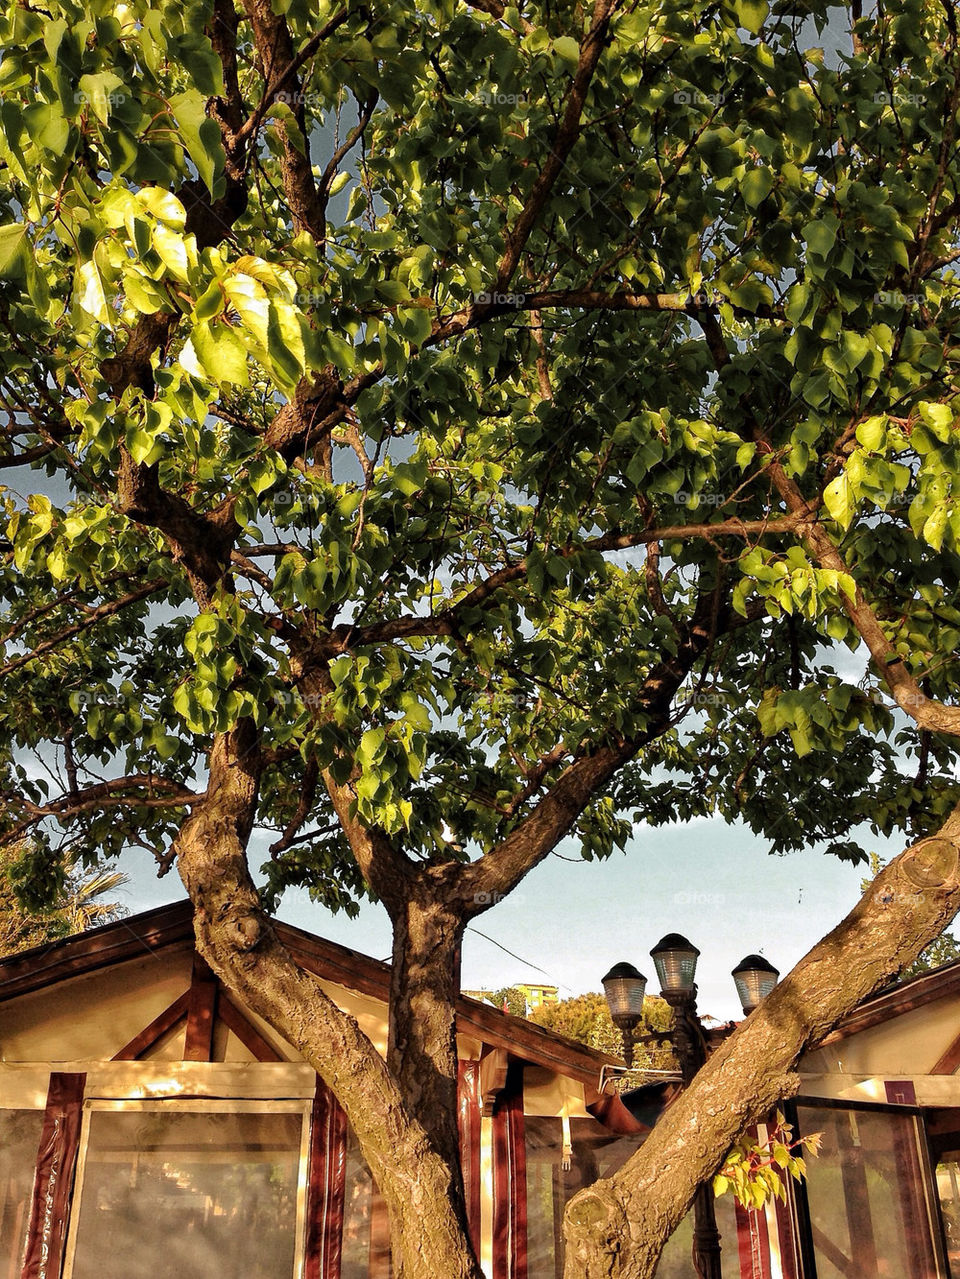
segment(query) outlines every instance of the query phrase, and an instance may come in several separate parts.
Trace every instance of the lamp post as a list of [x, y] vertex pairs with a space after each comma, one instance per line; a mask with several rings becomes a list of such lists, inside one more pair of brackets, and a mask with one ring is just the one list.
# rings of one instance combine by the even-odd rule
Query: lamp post
[[[646, 979], [633, 966], [625, 963], [616, 964], [602, 980], [613, 1023], [623, 1032], [624, 1056], [628, 1068], [633, 1062], [634, 1045], [639, 1042], [672, 1040], [678, 1061], [683, 1088], [688, 1086], [707, 1059], [708, 1047], [697, 1009], [695, 975], [699, 950], [680, 934], [672, 933], [664, 937], [650, 953], [660, 981], [662, 997], [675, 1012], [671, 1032], [636, 1032], [642, 1018]], [[722, 1279], [720, 1238], [715, 1219], [714, 1197], [708, 1184], [698, 1187], [694, 1201], [694, 1262], [699, 1279]], [[732, 973], [745, 1016], [751, 1012], [776, 984], [779, 972], [761, 956], [749, 955]]]

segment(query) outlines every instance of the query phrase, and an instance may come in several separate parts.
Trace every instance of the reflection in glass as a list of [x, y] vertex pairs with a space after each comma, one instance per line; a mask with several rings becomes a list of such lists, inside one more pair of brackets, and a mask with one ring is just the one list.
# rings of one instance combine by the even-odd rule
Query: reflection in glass
[[806, 1186], [818, 1279], [937, 1279], [939, 1272], [933, 1252], [932, 1234], [914, 1116], [889, 1112], [803, 1106], [798, 1108], [800, 1131], [824, 1133], [820, 1154], [807, 1160]]
[[183, 1111], [168, 1103], [151, 1108], [92, 1111], [84, 1162], [72, 1279], [238, 1279], [293, 1279], [295, 1260], [298, 1186], [303, 1118], [302, 1111], [250, 1112]]
[[36, 1164], [44, 1116], [43, 1110], [14, 1110], [0, 1109], [0, 1279], [19, 1279], [23, 1264]]
[[951, 1152], [940, 1159], [935, 1172], [943, 1222], [949, 1267], [952, 1279], [960, 1279], [960, 1152]]
[[389, 1279], [392, 1274], [388, 1224], [385, 1204], [360, 1150], [356, 1136], [348, 1126], [346, 1148], [342, 1253], [340, 1279]]

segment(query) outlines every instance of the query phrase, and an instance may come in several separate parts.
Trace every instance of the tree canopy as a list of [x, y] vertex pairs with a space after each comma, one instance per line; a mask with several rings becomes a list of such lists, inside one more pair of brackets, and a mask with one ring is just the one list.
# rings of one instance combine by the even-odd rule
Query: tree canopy
[[[626, 838], [629, 820], [660, 821], [711, 811], [741, 814], [780, 851], [827, 839], [841, 855], [859, 856], [850, 828], [866, 818], [888, 831], [948, 806], [945, 785], [921, 801], [924, 781], [952, 778], [953, 745], [896, 740], [883, 670], [837, 664], [837, 645], [859, 643], [854, 590], [864, 591], [881, 631], [876, 654], [917, 700], [949, 696], [957, 644], [951, 158], [938, 153], [951, 91], [946, 71], [932, 79], [922, 52], [941, 34], [943, 10], [918, 4], [889, 19], [883, 49], [833, 71], [785, 17], [760, 29], [764, 5], [640, 8], [604, 19], [606, 42], [583, 121], [574, 10], [493, 18], [473, 8], [402, 6], [334, 13], [293, 5], [283, 20], [299, 63], [267, 66], [250, 22], [242, 21], [231, 62], [221, 21], [203, 6], [59, 7], [53, 22], [20, 3], [8, 11], [1, 199], [8, 224], [3, 235], [4, 466], [31, 462], [6, 492], [6, 823], [45, 834], [58, 810], [82, 828], [90, 850], [116, 852], [139, 831], [162, 854], [194, 786], [201, 786], [205, 742], [245, 717], [271, 753], [256, 821], [275, 830], [270, 884], [305, 882], [331, 905], [348, 904], [361, 885], [315, 775], [329, 766], [341, 783], [357, 770], [356, 813], [418, 858], [473, 854], [494, 847], [571, 761], [606, 742], [631, 743], [629, 761], [578, 818], [586, 855], [601, 855]], [[23, 771], [22, 750], [56, 751], [76, 762], [75, 788], [45, 789]], [[329, 686], [306, 700], [298, 670], [322, 666]], [[312, 174], [306, 143], [325, 153], [323, 176]]]
[[[128, 875], [107, 868], [85, 872], [73, 862], [63, 868], [63, 877], [51, 906], [47, 904], [48, 892], [44, 893], [44, 909], [31, 909], [31, 881], [21, 879], [25, 866], [29, 875], [30, 865], [15, 849], [8, 846], [0, 849], [0, 957], [21, 952], [117, 920], [129, 912], [121, 902], [101, 900], [127, 883]], [[27, 903], [23, 899], [22, 889], [26, 891]]]
[[[49, 897], [65, 856], [98, 859], [145, 847], [164, 871], [175, 861], [197, 907], [198, 942], [222, 976], [290, 1035], [294, 988], [315, 1010], [301, 1049], [338, 1088], [389, 1205], [401, 1273], [475, 1274], [463, 1231], [405, 1218], [396, 1163], [423, 1151], [422, 1195], [458, 1213], [452, 1012], [462, 931], [572, 833], [587, 859], [624, 847], [633, 827], [708, 814], [740, 816], [779, 853], [811, 847], [862, 860], [858, 826], [919, 836], [935, 832], [956, 802], [958, 647], [957, 218], [959, 206], [957, 19], [939, 0], [913, 0], [857, 21], [846, 53], [816, 44], [837, 5], [733, 0], [651, 4], [424, 0], [334, 5], [294, 1], [8, 0], [0, 33], [0, 403], [5, 535], [0, 547], [0, 838], [31, 841], [30, 880]], [[393, 920], [395, 985], [387, 1066], [278, 947], [264, 912], [291, 883], [346, 911], [373, 893]], [[853, 999], [906, 964], [951, 914], [949, 894], [885, 943], [843, 995]], [[272, 841], [256, 892], [246, 857], [252, 832]], [[361, 1066], [347, 1079], [334, 1064], [348, 1048]], [[369, 1116], [373, 1091], [397, 1125]]]

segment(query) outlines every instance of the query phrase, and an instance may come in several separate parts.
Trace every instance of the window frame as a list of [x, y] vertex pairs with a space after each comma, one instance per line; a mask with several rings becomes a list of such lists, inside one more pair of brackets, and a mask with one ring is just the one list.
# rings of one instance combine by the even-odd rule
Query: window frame
[[305, 1099], [256, 1100], [232, 1098], [187, 1098], [167, 1096], [147, 1099], [84, 1099], [76, 1172], [66, 1237], [62, 1279], [72, 1279], [73, 1275], [92, 1117], [95, 1113], [110, 1112], [142, 1113], [161, 1111], [180, 1114], [189, 1113], [264, 1114], [293, 1113], [302, 1116], [296, 1191], [296, 1223], [294, 1243], [294, 1263], [291, 1279], [303, 1279], [305, 1262], [312, 1102]]
[[[907, 1117], [913, 1121], [914, 1144], [920, 1173], [920, 1181], [933, 1255], [938, 1279], [949, 1279], [950, 1273], [944, 1243], [944, 1229], [923, 1108], [916, 1105], [879, 1102], [856, 1099], [819, 1097], [812, 1095], [798, 1095], [783, 1104], [783, 1109], [797, 1136], [805, 1134], [799, 1113], [800, 1108], [830, 1109], [858, 1113], [878, 1113]], [[793, 1218], [803, 1279], [818, 1279], [806, 1178], [793, 1185]]]

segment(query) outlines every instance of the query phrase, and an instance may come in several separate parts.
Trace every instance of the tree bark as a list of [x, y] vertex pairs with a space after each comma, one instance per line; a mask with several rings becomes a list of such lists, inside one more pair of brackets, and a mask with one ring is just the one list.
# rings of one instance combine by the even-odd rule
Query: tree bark
[[907, 966], [938, 935], [960, 908], [960, 805], [935, 836], [911, 846], [881, 872], [849, 915], [808, 954], [710, 1058], [689, 1088], [658, 1123], [641, 1149], [613, 1176], [582, 1191], [569, 1202], [563, 1227], [566, 1244], [565, 1279], [651, 1279], [664, 1245], [690, 1207], [698, 1186], [715, 1174], [733, 1143], [747, 1126], [763, 1119], [780, 1100], [796, 1091], [799, 1081], [793, 1072], [802, 1053], [819, 1042], [841, 1018]]
[[456, 909], [431, 895], [432, 885], [414, 892], [394, 918], [387, 1064], [412, 1115], [419, 1121], [449, 1171], [448, 1199], [466, 1235], [468, 1228], [459, 1141], [457, 1094], [458, 1062], [456, 1039], [456, 1003], [460, 992], [461, 948], [464, 924]]
[[387, 1066], [355, 1020], [328, 999], [317, 980], [298, 965], [280, 943], [249, 875], [245, 850], [256, 802], [259, 766], [255, 729], [243, 720], [236, 730], [216, 738], [210, 757], [208, 790], [183, 827], [176, 842], [178, 870], [193, 903], [197, 948], [225, 984], [293, 1046], [333, 1090], [344, 1109], [388, 1208], [396, 1279], [483, 1279], [451, 1188], [451, 1163], [438, 1152], [431, 1136], [413, 1116]]

